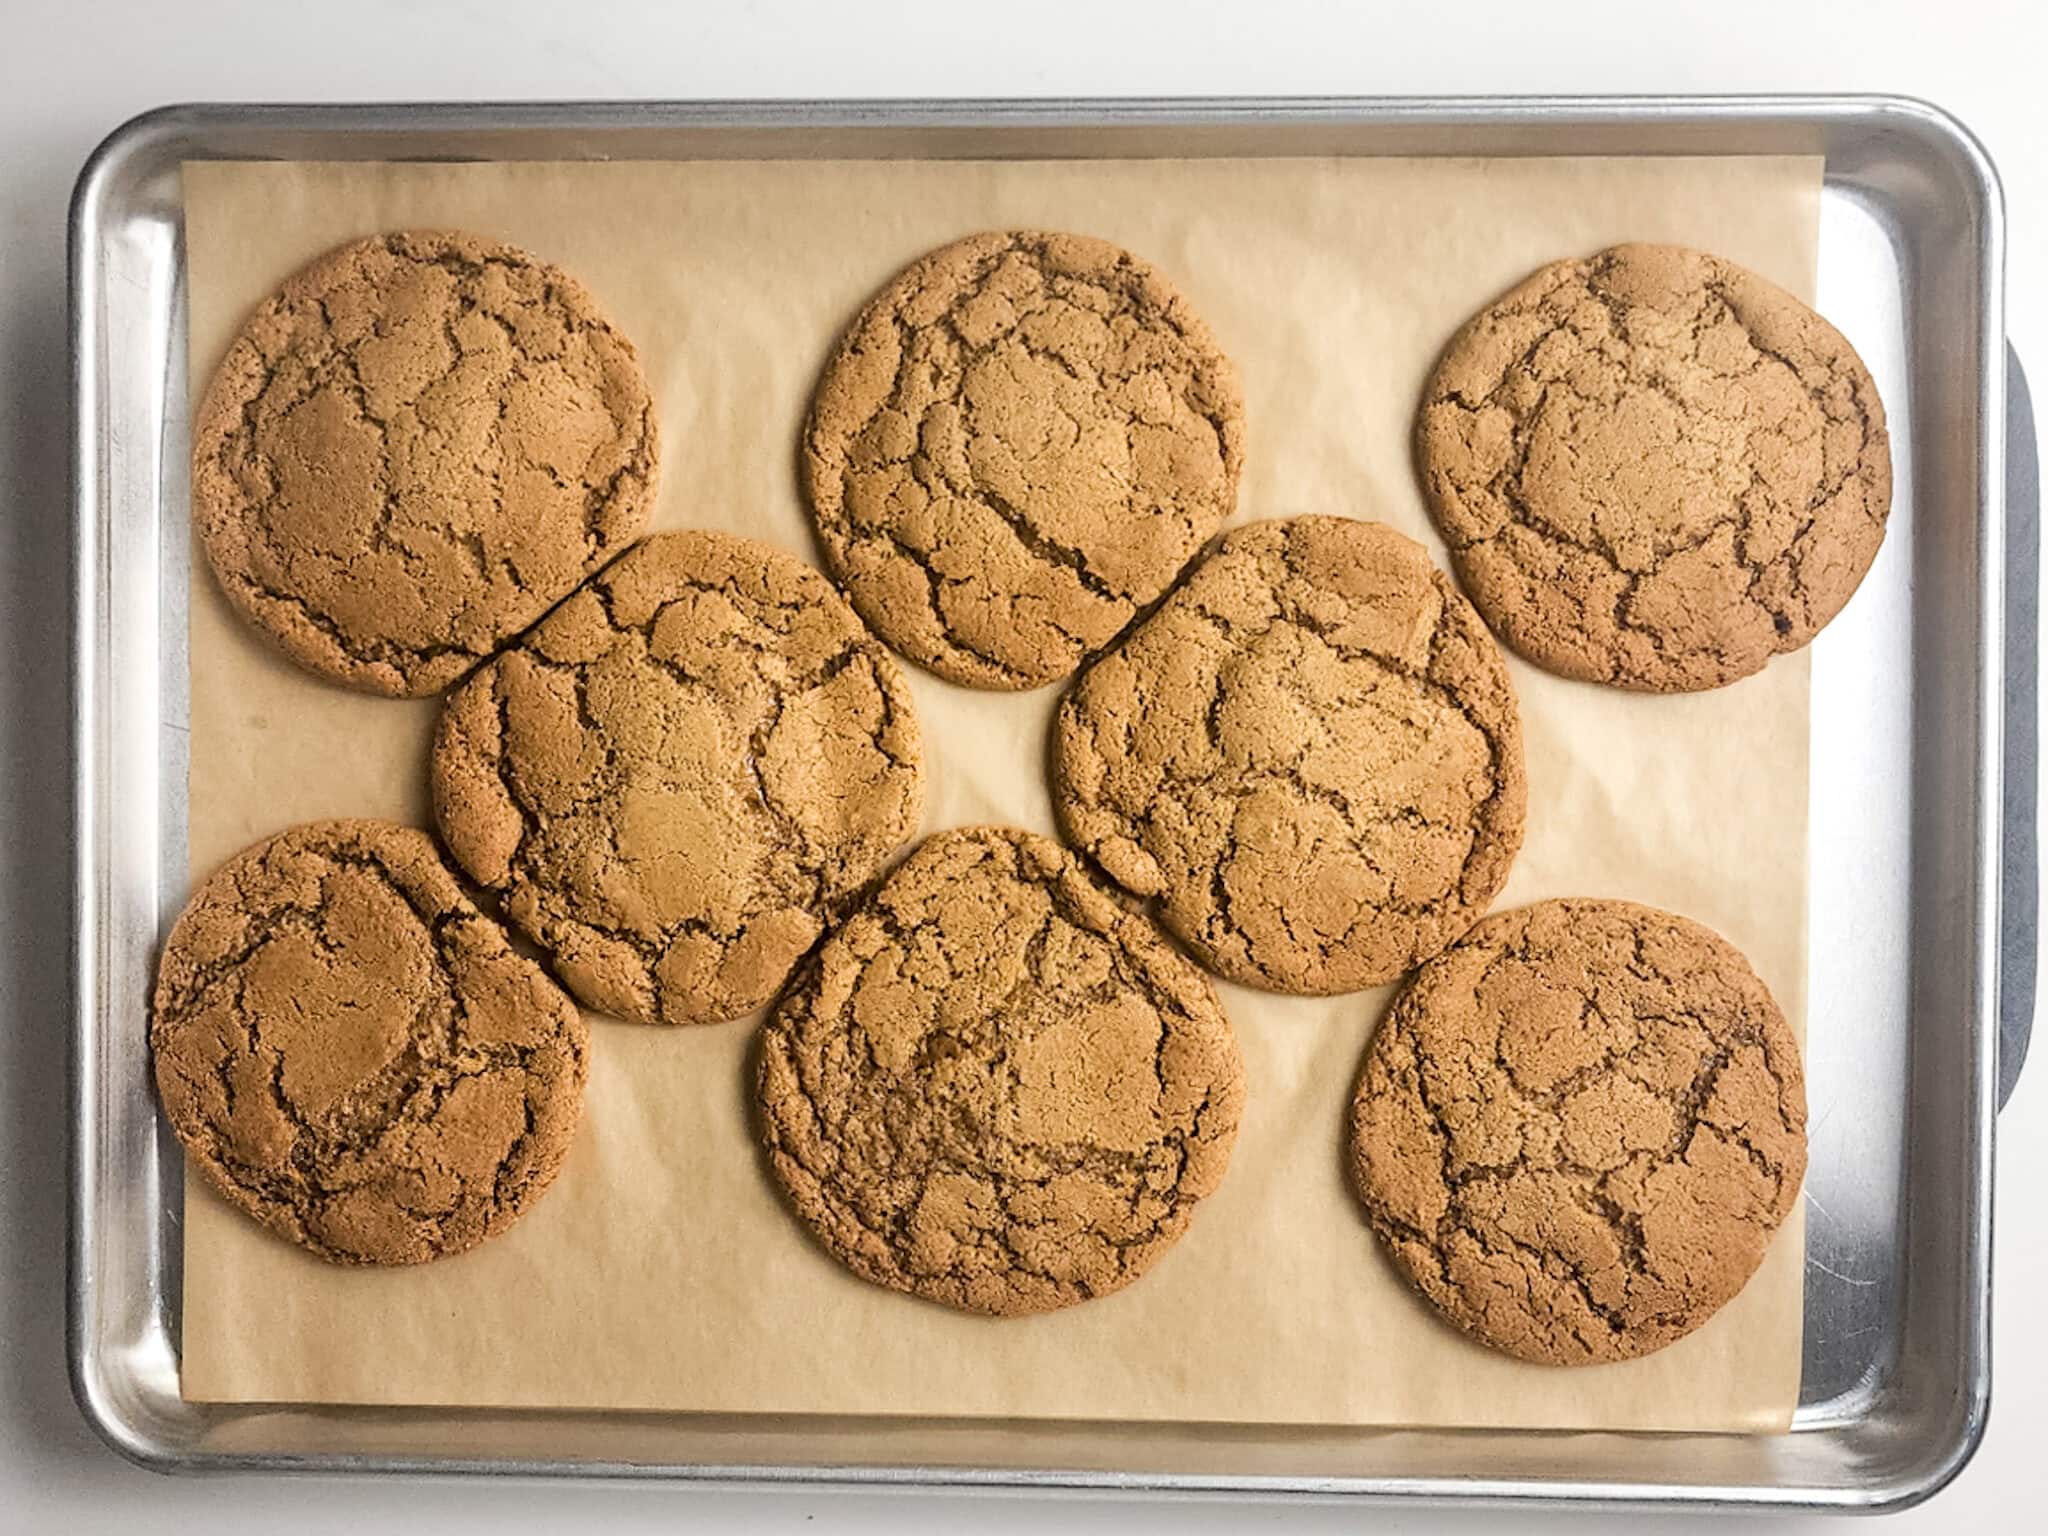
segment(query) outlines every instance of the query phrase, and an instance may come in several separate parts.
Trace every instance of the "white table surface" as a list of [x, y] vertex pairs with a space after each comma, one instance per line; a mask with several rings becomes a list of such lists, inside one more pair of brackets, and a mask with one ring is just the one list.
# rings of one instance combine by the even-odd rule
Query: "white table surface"
[[[2042, 132], [2048, 8], [2029, 0], [1717, 0], [1710, 4], [1472, 0], [1316, 7], [1273, 0], [1120, 6], [1108, 0], [913, 5], [601, 3], [597, 0], [472, 0], [435, 6], [394, 1], [0, 0], [0, 1137], [0, 1531], [295, 1531], [585, 1529], [621, 1536], [654, 1529], [1095, 1530], [1566, 1530], [1585, 1520], [1404, 1509], [1359, 1510], [714, 1493], [660, 1488], [162, 1478], [130, 1467], [100, 1445], [72, 1406], [63, 1365], [64, 1074], [69, 870], [67, 404], [63, 225], [72, 177], [95, 142], [135, 112], [170, 101], [1308, 93], [1903, 91], [1946, 105], [1983, 137], [2002, 172], [2010, 216], [2010, 332], [2048, 401], [2048, 143]], [[1983, 1449], [1954, 1485], [1892, 1529], [2040, 1529], [2041, 1446], [2048, 1423], [2048, 1046], [2043, 1046], [2000, 1124], [1993, 1415]], [[1702, 1518], [1627, 1516], [1597, 1523], [1614, 1531], [1699, 1528]]]

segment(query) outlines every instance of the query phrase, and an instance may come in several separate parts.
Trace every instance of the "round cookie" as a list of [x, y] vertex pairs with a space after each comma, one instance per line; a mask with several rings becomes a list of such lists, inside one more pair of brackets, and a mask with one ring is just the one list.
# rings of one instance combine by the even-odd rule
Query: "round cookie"
[[1065, 677], [1165, 590], [1233, 508], [1242, 461], [1242, 409], [1236, 372], [1185, 300], [1147, 263], [1100, 239], [1031, 231], [980, 234], [933, 251], [911, 266], [865, 308], [837, 346], [818, 383], [802, 445], [806, 488], [829, 564], [866, 620], [898, 650], [951, 682], [991, 689], [1027, 689]]
[[173, 927], [160, 958], [150, 1034], [160, 1099], [186, 1154], [231, 1203], [282, 1236], [335, 1263], [405, 1265], [457, 1254], [506, 1229], [553, 1181], [579, 1122], [587, 1059], [587, 1028], [569, 999], [470, 902], [424, 832], [387, 823], [354, 820], [308, 823], [267, 839], [231, 859], [198, 889]]
[[1472, 319], [1448, 345], [1426, 387], [1415, 438], [1423, 486], [1467, 592], [1512, 649], [1553, 672], [1632, 689], [1665, 692], [1714, 688], [1760, 670], [1772, 655], [1805, 646], [1848, 600], [1879, 551], [1891, 502], [1891, 470], [1884, 410], [1870, 376], [1846, 339], [1798, 299], [1729, 261], [1672, 246], [1627, 245], [1546, 267]]
[[832, 1254], [866, 1280], [962, 1309], [1002, 1316], [1048, 1311], [1112, 1292], [1143, 1275], [1184, 1231], [1196, 1203], [1222, 1179], [1239, 1124], [1245, 1087], [1236, 1041], [1207, 981], [1145, 918], [1094, 882], [1058, 843], [1022, 832], [984, 827], [938, 834], [921, 845], [825, 943], [763, 1029], [758, 1060], [757, 1105], [771, 1169], [795, 1210]]
[[1232, 980], [1288, 993], [1329, 994], [1389, 981], [1445, 947], [1474, 921], [1499, 890], [1522, 840], [1525, 787], [1518, 709], [1502, 657], [1475, 613], [1420, 546], [1386, 526], [1330, 516], [1252, 523], [1231, 532], [1141, 627], [1089, 669], [1061, 704], [1054, 731], [1054, 801], [1066, 835], [1130, 892], [1159, 899], [1162, 922], [1213, 972]]
[[739, 1017], [766, 1003], [822, 932], [829, 914], [866, 884], [919, 823], [923, 777], [919, 730], [902, 670], [820, 572], [776, 548], [724, 533], [693, 531], [649, 536], [577, 591], [543, 622], [449, 695], [431, 753], [433, 800], [444, 840], [473, 879], [501, 894], [503, 911], [551, 953], [557, 975], [588, 1006], [642, 1023], [705, 1023]]
[[569, 275], [516, 248], [458, 233], [398, 232], [346, 245], [301, 270], [253, 314], [212, 379], [194, 425], [192, 501], [199, 537], [222, 588], [242, 615], [300, 665], [347, 685], [385, 695], [428, 695], [442, 690], [544, 612], [639, 533], [651, 507], [658, 447], [648, 388], [634, 351]]
[[1764, 985], [1733, 946], [1696, 922], [1628, 902], [1560, 899], [1493, 916], [1420, 971], [1398, 997], [1371, 1044], [1351, 1113], [1350, 1169], [1371, 1225], [1413, 1284], [1451, 1321], [1486, 1344], [1528, 1360], [1557, 1364], [1591, 1364], [1648, 1354], [1695, 1330], [1744, 1286], [1797, 1197], [1806, 1164], [1804, 1084], [1799, 1047]]

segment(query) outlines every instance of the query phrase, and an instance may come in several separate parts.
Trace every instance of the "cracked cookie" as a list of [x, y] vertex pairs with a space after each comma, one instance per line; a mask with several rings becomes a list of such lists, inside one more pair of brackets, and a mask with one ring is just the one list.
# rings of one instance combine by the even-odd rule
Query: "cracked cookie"
[[504, 913], [550, 952], [557, 975], [587, 1006], [645, 1024], [732, 1020], [766, 1003], [821, 934], [832, 911], [866, 884], [918, 825], [923, 777], [919, 730], [902, 670], [820, 572], [772, 546], [719, 532], [693, 531], [649, 536], [574, 593], [544, 621], [449, 695], [432, 750], [432, 797], [444, 840], [473, 879], [501, 894]]
[[1763, 983], [1727, 941], [1688, 919], [1622, 901], [1554, 900], [1494, 916], [1418, 973], [1396, 1000], [1370, 1047], [1351, 1113], [1351, 1172], [1373, 1228], [1410, 1281], [1450, 1320], [1485, 1343], [1521, 1358], [1553, 1364], [1591, 1364], [1648, 1354], [1695, 1330], [1744, 1286], [1797, 1197], [1806, 1163], [1804, 1086], [1799, 1047]]
[[1103, 240], [1016, 230], [970, 237], [925, 255], [871, 302], [840, 341], [817, 386], [802, 444], [806, 488], [829, 564], [863, 616], [895, 648], [949, 681], [989, 689], [1027, 689], [1064, 678], [1165, 590], [1233, 508], [1242, 462], [1242, 409], [1236, 372], [1186, 301], [1148, 264]]
[[367, 692], [413, 696], [438, 693], [532, 622], [639, 533], [650, 511], [658, 455], [649, 391], [632, 345], [603, 318], [575, 279], [517, 248], [458, 233], [398, 232], [340, 247], [296, 274], [248, 322], [213, 378], [194, 424], [192, 500], [198, 534], [220, 585], [243, 616], [301, 666]]
[[1196, 1203], [1222, 1179], [1239, 1124], [1245, 1087], [1235, 1039], [1207, 980], [1145, 918], [1102, 887], [1056, 842], [1019, 831], [981, 828], [940, 833], [923, 843], [824, 944], [762, 1030], [757, 1069], [758, 1113], [770, 1165], [795, 1211], [833, 1255], [866, 1280], [966, 1310], [1004, 1316], [1046, 1311], [1104, 1295], [1136, 1280], [1181, 1236]]
[[1250, 524], [1231, 532], [1151, 617], [1087, 671], [1062, 703], [1054, 729], [1054, 800], [1065, 834], [1129, 892], [1159, 900], [1162, 922], [1213, 972], [1232, 980], [1287, 993], [1334, 994], [1391, 980], [1442, 949], [1474, 922], [1499, 889], [1522, 842], [1525, 785], [1518, 709], [1502, 657], [1477, 615], [1419, 545], [1381, 524], [1315, 516]]
[[303, 824], [244, 850], [203, 883], [174, 925], [160, 959], [150, 1034], [161, 1103], [187, 1154], [231, 1203], [280, 1235], [335, 1263], [403, 1265], [457, 1254], [505, 1230], [552, 1182], [577, 1128], [586, 1073], [587, 1029], [574, 1006], [535, 963], [513, 951], [503, 930], [474, 907], [423, 831], [356, 819]]
[[1560, 675], [1660, 693], [1717, 687], [1760, 670], [1773, 655], [1806, 646], [1846, 603], [1877, 555], [1891, 504], [1891, 470], [1884, 410], [1869, 374], [1846, 339], [1799, 300], [1731, 262], [1678, 247], [1630, 245], [1546, 267], [1480, 313], [1451, 340], [1426, 387], [1415, 438], [1423, 489], [1472, 600], [1516, 652]]

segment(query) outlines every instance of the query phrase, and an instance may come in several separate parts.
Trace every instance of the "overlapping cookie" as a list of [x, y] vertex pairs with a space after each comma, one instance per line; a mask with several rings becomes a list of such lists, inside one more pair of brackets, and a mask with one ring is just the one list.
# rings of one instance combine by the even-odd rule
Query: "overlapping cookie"
[[296, 274], [250, 318], [217, 371], [194, 420], [192, 502], [198, 536], [222, 589], [247, 621], [301, 665], [351, 687], [394, 696], [438, 693], [530, 624], [641, 531], [652, 507], [658, 448], [649, 390], [633, 347], [570, 275], [520, 249], [467, 234], [402, 230], [340, 247]]
[[1201, 320], [1161, 274], [1134, 255], [1099, 239], [1029, 230], [975, 235], [927, 254], [865, 307], [826, 364], [802, 440], [805, 483], [829, 566], [869, 624], [904, 655], [953, 682], [983, 688], [1027, 689], [1063, 678], [1160, 595], [1232, 510], [1243, 460], [1242, 410], [1236, 373]]
[[1392, 980], [1460, 936], [1496, 895], [1520, 846], [1526, 796], [1518, 709], [1502, 657], [1475, 613], [1417, 544], [1383, 525], [1326, 516], [1251, 523], [1228, 534], [1154, 614], [1080, 679], [1060, 707], [1053, 744], [1055, 802], [1065, 834], [1129, 892], [1158, 900], [1161, 920], [1208, 968], [1229, 979], [1288, 993], [1338, 993]]
[[188, 1156], [227, 1200], [277, 1233], [335, 1263], [410, 1264], [458, 1253], [508, 1228], [555, 1179], [578, 1123], [587, 1068], [587, 1029], [570, 1000], [471, 903], [426, 833], [388, 823], [346, 819], [300, 825], [243, 851], [200, 885], [169, 934], [159, 965], [150, 1036], [161, 1103]]
[[766, 1003], [841, 906], [917, 828], [924, 767], [917, 721], [901, 669], [819, 572], [772, 546], [726, 534], [692, 530], [645, 538], [448, 697], [431, 754], [433, 801], [442, 837], [472, 878], [500, 895], [504, 913], [542, 945], [561, 979], [587, 1006], [646, 1024], [731, 1020]]
[[1243, 1108], [1244, 1074], [1234, 1037], [1206, 978], [1141, 915], [1101, 886], [1056, 842], [1005, 828], [942, 832], [924, 842], [824, 944], [762, 1030], [756, 1100], [771, 1169], [797, 1214], [835, 1257], [869, 1281], [970, 1311], [1009, 1316], [1073, 1305], [1128, 1286], [1162, 1257], [1224, 1174]]

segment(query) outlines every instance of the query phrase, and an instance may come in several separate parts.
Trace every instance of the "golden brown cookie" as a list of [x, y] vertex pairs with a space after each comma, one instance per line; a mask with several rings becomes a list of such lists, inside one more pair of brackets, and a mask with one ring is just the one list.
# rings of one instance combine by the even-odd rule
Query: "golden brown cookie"
[[1799, 1047], [1763, 983], [1728, 942], [1691, 920], [1627, 902], [1560, 899], [1493, 916], [1416, 974], [1394, 1003], [1370, 1048], [1351, 1114], [1351, 1172], [1372, 1226], [1409, 1279], [1449, 1320], [1489, 1345], [1525, 1359], [1554, 1364], [1590, 1364], [1648, 1354], [1695, 1330], [1744, 1286], [1797, 1197], [1806, 1164], [1804, 1087]]
[[866, 620], [898, 650], [950, 681], [982, 688], [1025, 689], [1063, 678], [1165, 590], [1233, 508], [1242, 460], [1242, 409], [1235, 371], [1185, 300], [1152, 267], [1097, 238], [1014, 230], [968, 237], [920, 258], [865, 308], [839, 343], [818, 384], [804, 438], [805, 483], [828, 562]]
[[1196, 1203], [1222, 1179], [1237, 1131], [1245, 1088], [1233, 1034], [1205, 978], [1141, 915], [1097, 884], [1058, 843], [1022, 832], [978, 827], [929, 838], [823, 946], [763, 1029], [757, 1075], [759, 1117], [770, 1164], [792, 1205], [829, 1251], [866, 1280], [963, 1309], [1003, 1316], [1045, 1311], [1105, 1295], [1142, 1276], [1184, 1231]]
[[243, 616], [301, 665], [352, 687], [390, 695], [435, 694], [532, 622], [641, 530], [652, 502], [657, 442], [648, 389], [634, 351], [573, 278], [517, 248], [458, 233], [398, 232], [346, 245], [301, 270], [253, 314], [213, 378], [194, 424], [192, 502], [199, 536], [222, 587]]
[[766, 1003], [823, 930], [828, 916], [878, 872], [889, 854], [915, 831], [921, 811], [923, 766], [917, 722], [901, 669], [820, 572], [776, 548], [729, 534], [697, 531], [649, 536], [580, 589], [535, 629], [457, 689], [445, 703], [432, 754], [433, 801], [444, 839], [471, 877], [502, 894], [504, 912], [551, 953], [557, 973], [584, 1004], [641, 1023], [691, 1023], [733, 1019]]
[[1795, 297], [1728, 261], [1675, 246], [1629, 245], [1546, 267], [1475, 317], [1451, 340], [1425, 389], [1415, 445], [1425, 492], [1470, 597], [1513, 649], [1552, 672], [1659, 693], [1717, 687], [1760, 670], [1772, 655], [1804, 647], [1848, 600], [1877, 555], [1889, 511], [1892, 481], [1884, 410], [1870, 376], [1846, 339]]
[[1477, 918], [1500, 888], [1522, 840], [1525, 788], [1518, 710], [1502, 657], [1475, 613], [1419, 545], [1383, 525], [1325, 516], [1254, 523], [1232, 531], [1150, 618], [1084, 675], [1063, 702], [1054, 729], [1054, 800], [1066, 835], [1130, 892], [1160, 899], [1162, 922], [1219, 976], [1286, 993], [1335, 993], [1391, 980], [1449, 944]]
[[264, 840], [231, 859], [198, 889], [173, 927], [160, 958], [151, 1033], [160, 1100], [188, 1156], [230, 1202], [274, 1231], [330, 1261], [351, 1264], [412, 1264], [459, 1253], [508, 1228], [554, 1179], [578, 1124], [586, 1072], [587, 1028], [569, 999], [470, 902], [424, 832], [387, 823], [356, 820], [309, 823]]

